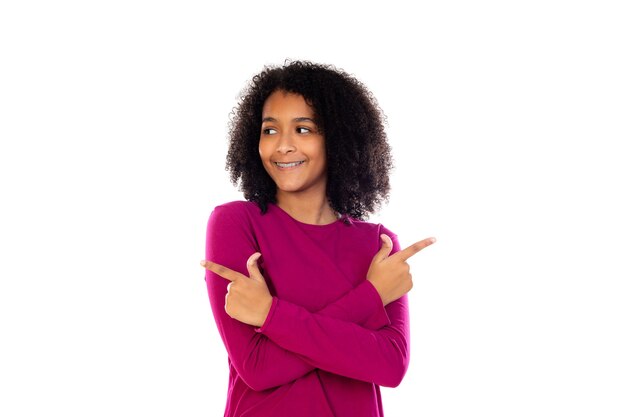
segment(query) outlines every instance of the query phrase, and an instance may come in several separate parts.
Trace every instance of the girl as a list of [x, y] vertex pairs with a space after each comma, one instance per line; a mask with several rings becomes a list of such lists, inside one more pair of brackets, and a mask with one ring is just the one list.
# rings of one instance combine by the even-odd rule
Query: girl
[[353, 77], [331, 66], [295, 61], [280, 67], [267, 67], [253, 78], [236, 109], [230, 125], [230, 142], [226, 164], [235, 185], [240, 179], [245, 201], [233, 201], [216, 206], [210, 216], [207, 229], [205, 276], [212, 311], [228, 356], [230, 374], [225, 416], [313, 416], [317, 417], [384, 416], [379, 386], [398, 387], [409, 364], [409, 318], [407, 294], [413, 284], [407, 259], [435, 241], [430, 237], [401, 250], [396, 235], [382, 225], [365, 222], [364, 217], [378, 209], [382, 200], [388, 200], [391, 154], [382, 123], [382, 113], [369, 90]]

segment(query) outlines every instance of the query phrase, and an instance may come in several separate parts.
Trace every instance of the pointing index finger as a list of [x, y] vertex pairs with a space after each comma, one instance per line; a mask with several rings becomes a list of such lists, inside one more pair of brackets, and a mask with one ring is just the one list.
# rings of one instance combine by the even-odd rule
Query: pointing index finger
[[244, 275], [240, 273], [224, 266], [207, 260], [204, 260], [199, 263], [206, 269], [211, 271], [232, 282], [233, 281]]
[[413, 244], [394, 254], [394, 256], [398, 255], [397, 256], [404, 261], [408, 260], [412, 256], [426, 247], [436, 242], [436, 238], [432, 237], [417, 242]]

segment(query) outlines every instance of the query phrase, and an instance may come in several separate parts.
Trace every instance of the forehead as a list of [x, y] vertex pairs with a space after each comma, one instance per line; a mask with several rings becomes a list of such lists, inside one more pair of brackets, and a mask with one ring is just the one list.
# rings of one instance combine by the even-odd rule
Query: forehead
[[302, 95], [294, 93], [286, 92], [282, 90], [279, 90], [272, 93], [266, 100], [263, 107], [263, 117], [271, 117], [280, 118], [281, 115], [283, 118], [292, 117], [314, 117], [314, 112], [312, 107], [308, 105]]

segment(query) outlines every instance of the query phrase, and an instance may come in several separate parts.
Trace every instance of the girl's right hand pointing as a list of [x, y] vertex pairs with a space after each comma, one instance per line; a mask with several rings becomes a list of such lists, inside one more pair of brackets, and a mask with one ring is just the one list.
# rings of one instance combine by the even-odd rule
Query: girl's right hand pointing
[[428, 238], [415, 243], [396, 253], [391, 256], [388, 256], [392, 249], [392, 242], [390, 237], [385, 234], [380, 234], [383, 244], [379, 251], [373, 258], [367, 274], [367, 280], [371, 282], [378, 292], [385, 306], [390, 303], [396, 300], [408, 292], [413, 287], [412, 277], [409, 271], [410, 267], [406, 261], [415, 254], [436, 241], [434, 237]]

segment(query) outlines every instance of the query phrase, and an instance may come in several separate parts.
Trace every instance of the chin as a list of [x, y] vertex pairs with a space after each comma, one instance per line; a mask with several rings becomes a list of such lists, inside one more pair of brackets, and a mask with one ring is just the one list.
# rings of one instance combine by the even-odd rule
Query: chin
[[297, 192], [302, 190], [302, 187], [298, 186], [277, 186], [277, 188], [284, 192]]
[[287, 183], [283, 182], [275, 182], [277, 187], [277, 189], [288, 192], [295, 192], [300, 191], [304, 189], [308, 186], [306, 183], [302, 182], [291, 182]]

